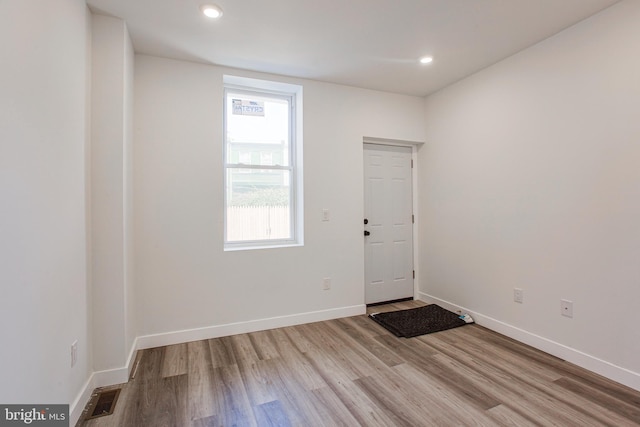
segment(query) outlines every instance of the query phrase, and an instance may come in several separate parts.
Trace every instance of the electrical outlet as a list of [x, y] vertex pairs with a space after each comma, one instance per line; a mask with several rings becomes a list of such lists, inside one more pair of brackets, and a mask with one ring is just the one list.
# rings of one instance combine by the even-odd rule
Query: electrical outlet
[[78, 341], [76, 340], [72, 343], [71, 348], [71, 367], [73, 368], [75, 365], [77, 361], [78, 351]]
[[330, 290], [331, 288], [331, 278], [324, 278], [323, 281], [323, 290]]
[[514, 288], [513, 293], [514, 291], [514, 302], [519, 303], [523, 303], [523, 290], [519, 288]]
[[561, 314], [564, 316], [571, 318], [573, 317], [573, 302], [568, 300], [561, 300]]

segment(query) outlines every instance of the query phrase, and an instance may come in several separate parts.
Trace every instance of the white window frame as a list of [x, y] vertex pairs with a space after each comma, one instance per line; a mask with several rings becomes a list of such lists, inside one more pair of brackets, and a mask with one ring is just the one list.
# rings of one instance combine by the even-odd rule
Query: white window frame
[[[225, 75], [223, 79], [224, 84], [223, 105], [223, 155], [224, 209], [224, 250], [227, 251], [301, 246], [304, 244], [303, 235], [304, 226], [303, 221], [302, 139], [302, 86], [242, 77]], [[227, 188], [228, 170], [234, 168], [268, 170], [285, 170], [290, 172], [290, 215], [291, 239], [271, 239], [247, 241], [227, 241], [227, 234]], [[252, 165], [228, 163], [227, 122], [227, 93], [229, 92], [236, 93], [286, 99], [290, 102], [289, 141], [289, 165]]]

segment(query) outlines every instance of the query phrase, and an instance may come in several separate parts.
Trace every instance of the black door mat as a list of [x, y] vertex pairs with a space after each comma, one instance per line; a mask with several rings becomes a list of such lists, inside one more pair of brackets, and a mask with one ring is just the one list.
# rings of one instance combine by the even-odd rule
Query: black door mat
[[468, 323], [457, 314], [447, 310], [435, 304], [431, 304], [421, 307], [391, 312], [377, 313], [370, 314], [369, 317], [398, 337], [404, 337], [408, 338], [463, 326]]

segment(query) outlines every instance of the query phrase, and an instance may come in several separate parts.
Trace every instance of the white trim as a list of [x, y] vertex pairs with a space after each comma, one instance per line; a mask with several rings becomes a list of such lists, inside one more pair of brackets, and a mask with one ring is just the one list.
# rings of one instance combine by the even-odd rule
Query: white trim
[[80, 418], [82, 413], [90, 399], [92, 393], [95, 388], [94, 383], [94, 374], [91, 374], [83, 386], [79, 394], [70, 405], [70, 416], [69, 414], [70, 421], [69, 426], [75, 426]]
[[231, 323], [206, 327], [149, 335], [138, 337], [138, 350], [187, 342], [253, 332], [308, 323], [328, 320], [359, 315], [366, 313], [366, 305], [358, 305], [291, 315]]
[[640, 374], [587, 354], [575, 349], [556, 342], [490, 317], [470, 310], [466, 308], [421, 292], [419, 292], [419, 300], [429, 303], [434, 303], [454, 312], [459, 310], [470, 314], [476, 323], [487, 328], [557, 357], [634, 389], [640, 392]]
[[123, 367], [109, 370], [93, 372], [89, 378], [84, 384], [82, 389], [76, 398], [70, 406], [70, 425], [75, 425], [78, 421], [91, 398], [93, 392], [96, 388], [119, 384], [127, 383], [129, 376], [128, 377], [129, 367]]
[[408, 146], [406, 147], [414, 146], [418, 147], [424, 145], [425, 141], [414, 141], [393, 139], [373, 137], [363, 136], [363, 143], [368, 144], [388, 145], [401, 146]]
[[96, 388], [109, 386], [128, 382], [138, 348], [138, 340], [136, 337], [130, 350], [125, 367], [93, 372], [83, 386], [79, 394], [70, 406], [70, 426], [76, 425], [90, 399], [93, 392]]
[[223, 77], [223, 84], [228, 87], [231, 87], [235, 89], [242, 89], [246, 90], [247, 88], [256, 89], [263, 92], [280, 93], [290, 93], [297, 94], [302, 92], [302, 86], [298, 84], [287, 83], [276, 81], [251, 78], [225, 74]]
[[[390, 146], [411, 148], [412, 170], [411, 169], [412, 185], [412, 212], [413, 216], [412, 233], [412, 238], [413, 270], [415, 273], [413, 280], [413, 299], [419, 299], [419, 289], [418, 285], [419, 281], [419, 233], [419, 220], [418, 197], [419, 191], [418, 168], [418, 160], [417, 151], [425, 142], [413, 141], [391, 139], [363, 136], [363, 150], [366, 149], [366, 145]], [[366, 283], [364, 290], [366, 294]], [[363, 266], [366, 270], [366, 265]]]
[[273, 243], [269, 244], [264, 241], [255, 241], [256, 245], [250, 245], [255, 242], [253, 241], [237, 243], [226, 243], [227, 246], [224, 249], [225, 252], [252, 250], [270, 249], [283, 248], [302, 247], [305, 245], [302, 243], [296, 242], [293, 240], [288, 240], [284, 241], [278, 240], [273, 240]]
[[414, 278], [414, 299], [418, 299], [419, 297], [420, 270], [419, 268], [420, 264], [419, 249], [419, 232], [420, 226], [419, 221], [420, 221], [418, 197], [419, 191], [418, 168], [419, 168], [417, 151], [421, 144], [412, 146], [412, 160], [413, 164], [412, 173], [412, 182], [413, 216], [413, 269], [415, 273]]
[[133, 365], [135, 361], [136, 355], [139, 348], [138, 339], [137, 337], [136, 337], [131, 347], [127, 361], [126, 368], [127, 366], [127, 382], [129, 377], [130, 379], [131, 372], [134, 366]]
[[[237, 76], [223, 75], [224, 94], [223, 99], [223, 157], [224, 219], [224, 251], [262, 249], [295, 246], [303, 246], [304, 242], [303, 184], [302, 153], [303, 140], [302, 123], [303, 107], [302, 86], [292, 84], [241, 77]], [[229, 171], [236, 169], [265, 169], [277, 171], [289, 171], [290, 210], [290, 238], [277, 240], [265, 239], [254, 241], [229, 241], [227, 234], [228, 207], [227, 200], [229, 192], [228, 185]], [[278, 99], [287, 101], [289, 108], [289, 124], [288, 128], [289, 140], [289, 157], [287, 166], [271, 165], [243, 165], [238, 163], [234, 164], [228, 162], [229, 141], [227, 141], [227, 130], [229, 113], [228, 108], [228, 97], [230, 92], [235, 94], [253, 96], [266, 99]]]
[[345, 317], [361, 315], [366, 313], [366, 305], [359, 305], [274, 317], [185, 330], [142, 336], [135, 339], [128, 356], [126, 366], [119, 368], [94, 372], [90, 376], [73, 402], [70, 406], [70, 425], [76, 425], [93, 392], [96, 388], [109, 386], [128, 382], [137, 351], [143, 349], [213, 338], [253, 332], [308, 323], [329, 320]]
[[123, 384], [127, 382], [129, 377], [128, 374], [129, 370], [128, 365], [124, 367], [116, 368], [107, 370], [99, 371], [93, 373], [94, 381], [94, 388], [110, 386], [110, 385]]
[[90, 400], [93, 392], [96, 388], [125, 383], [127, 382], [129, 377], [128, 373], [131, 367], [125, 367], [102, 371], [93, 372], [89, 378], [84, 384], [82, 389], [76, 398], [70, 406], [70, 425], [72, 426], [76, 424], [81, 416], [86, 406]]

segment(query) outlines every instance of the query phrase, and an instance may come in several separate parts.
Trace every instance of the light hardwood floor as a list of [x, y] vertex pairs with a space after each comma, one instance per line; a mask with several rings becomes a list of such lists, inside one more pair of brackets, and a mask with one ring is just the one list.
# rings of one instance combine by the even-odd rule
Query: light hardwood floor
[[[640, 425], [640, 393], [479, 326], [471, 325], [410, 339], [397, 338], [366, 316], [354, 317], [150, 349], [141, 351], [135, 378], [124, 385], [113, 415], [77, 423], [80, 427], [243, 426], [618, 426]], [[415, 301], [370, 308], [369, 312], [417, 307], [425, 304]]]

